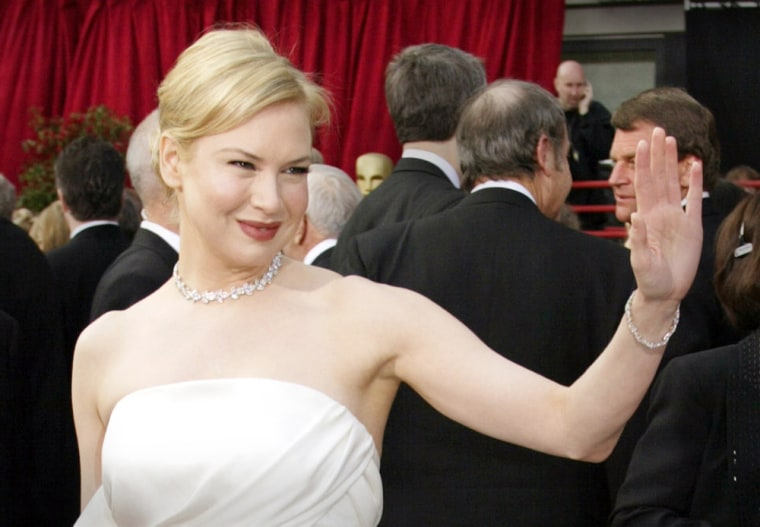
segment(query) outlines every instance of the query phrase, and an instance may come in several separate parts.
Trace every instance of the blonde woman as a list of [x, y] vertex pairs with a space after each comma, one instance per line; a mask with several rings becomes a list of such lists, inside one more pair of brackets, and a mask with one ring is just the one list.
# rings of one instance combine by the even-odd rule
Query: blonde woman
[[67, 223], [65, 219], [60, 201], [56, 200], [43, 209], [34, 219], [29, 230], [29, 234], [43, 252], [48, 252], [61, 246], [69, 241], [70, 231]]
[[81, 462], [83, 514], [77, 525], [327, 525], [374, 526], [381, 516], [380, 447], [388, 411], [401, 381], [409, 384], [445, 415], [493, 437], [556, 455], [594, 461], [604, 460], [651, 380], [677, 318], [677, 306], [692, 280], [701, 242], [699, 165], [695, 165], [688, 206], [682, 211], [674, 174], [676, 145], [658, 129], [650, 147], [642, 141], [637, 182], [641, 196], [633, 231], [632, 262], [639, 282], [627, 322], [623, 321], [605, 352], [572, 387], [560, 386], [496, 355], [448, 313], [418, 294], [302, 264], [279, 254], [294, 235], [308, 204], [307, 183], [314, 128], [328, 119], [328, 105], [324, 92], [273, 50], [263, 35], [253, 29], [224, 29], [208, 32], [181, 55], [158, 89], [161, 134], [156, 154], [161, 176], [176, 197], [181, 228], [180, 255], [173, 278], [153, 294], [125, 311], [107, 313], [86, 329], [77, 346], [73, 377], [73, 399]]

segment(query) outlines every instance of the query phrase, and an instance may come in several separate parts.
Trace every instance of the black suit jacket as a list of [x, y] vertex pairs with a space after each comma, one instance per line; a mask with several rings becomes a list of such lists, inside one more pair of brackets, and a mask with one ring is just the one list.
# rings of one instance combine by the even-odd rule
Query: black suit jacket
[[168, 243], [155, 233], [141, 228], [136, 233], [131, 245], [115, 259], [102, 276], [95, 291], [89, 319], [93, 320], [108, 311], [125, 309], [155, 291], [171, 277], [173, 268], [178, 259], [178, 253]]
[[760, 368], [757, 356], [760, 351], [760, 339], [756, 332], [741, 343], [677, 358], [667, 365], [653, 386], [649, 426], [636, 447], [625, 481], [619, 492], [612, 523], [616, 527], [649, 527], [684, 526], [747, 527], [760, 525], [760, 462], [760, 445], [757, 441], [760, 419], [757, 414], [760, 403]]
[[[703, 246], [695, 278], [689, 291], [681, 303], [681, 318], [676, 331], [668, 344], [659, 368], [660, 372], [671, 359], [687, 354], [736, 343], [743, 335], [730, 326], [715, 294], [713, 280], [715, 257], [714, 250], [716, 234], [720, 223], [731, 210], [731, 206], [722, 208], [716, 207], [714, 197], [702, 199]], [[630, 459], [636, 444], [647, 425], [646, 412], [649, 405], [649, 392], [627, 424], [614, 451], [607, 462], [611, 491], [613, 500], [625, 476]]]
[[[627, 251], [616, 244], [572, 230], [543, 216], [534, 203], [518, 192], [499, 188], [477, 191], [450, 210], [416, 221], [380, 228], [357, 237], [342, 272], [360, 274], [374, 280], [417, 290], [452, 313], [498, 353], [561, 384], [571, 384], [605, 347], [618, 324], [626, 300], [634, 285]], [[402, 386], [392, 407], [384, 439], [381, 469], [384, 481], [385, 503], [382, 525], [394, 526], [602, 526], [610, 510], [604, 468], [598, 465], [562, 459], [497, 441], [468, 429], [440, 415], [406, 386]]]
[[465, 194], [454, 186], [442, 170], [430, 162], [414, 158], [401, 158], [395, 166], [391, 174], [382, 184], [361, 200], [351, 217], [341, 231], [333, 256], [333, 268], [337, 269], [345, 255], [345, 250], [349, 241], [357, 235], [382, 225], [424, 217], [448, 209], [464, 198]]
[[75, 344], [80, 332], [89, 324], [92, 302], [98, 282], [107, 268], [129, 245], [129, 240], [118, 225], [105, 224], [87, 228], [75, 236], [66, 244], [48, 253], [47, 256], [61, 301], [64, 330], [64, 342], [67, 352], [70, 369]]
[[18, 353], [19, 326], [15, 319], [4, 311], [0, 310], [0, 518], [10, 519], [14, 516], [13, 504], [15, 500], [15, 487], [17, 483], [15, 476], [15, 467], [16, 449], [14, 432], [17, 428], [17, 419], [14, 410], [16, 404], [13, 387], [15, 373], [12, 369], [12, 357]]
[[0, 217], [0, 244], [3, 256], [0, 260], [0, 309], [7, 314], [5, 325], [10, 330], [8, 319], [15, 321], [15, 337], [5, 334], [1, 340], [7, 341], [8, 347], [2, 359], [0, 382], [3, 401], [0, 405], [3, 426], [12, 425], [4, 431], [0, 477], [3, 499], [10, 495], [12, 499], [0, 506], [3, 513], [1, 524], [11, 526], [34, 525], [71, 526], [79, 514], [79, 483], [78, 458], [71, 406], [70, 378], [65, 359], [59, 304], [50, 268], [43, 254], [27, 233], [6, 219]]

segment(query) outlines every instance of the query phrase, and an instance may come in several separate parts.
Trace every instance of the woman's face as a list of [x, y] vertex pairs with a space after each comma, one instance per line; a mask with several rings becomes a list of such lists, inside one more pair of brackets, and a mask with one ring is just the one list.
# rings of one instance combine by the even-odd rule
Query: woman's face
[[226, 132], [197, 139], [185, 156], [179, 155], [180, 186], [177, 190], [181, 209], [180, 229], [184, 245], [187, 238], [195, 245], [220, 257], [244, 265], [248, 263], [267, 263], [292, 238], [308, 203], [307, 177], [311, 153], [311, 127], [306, 107], [297, 103], [282, 103], [265, 109], [239, 126]]

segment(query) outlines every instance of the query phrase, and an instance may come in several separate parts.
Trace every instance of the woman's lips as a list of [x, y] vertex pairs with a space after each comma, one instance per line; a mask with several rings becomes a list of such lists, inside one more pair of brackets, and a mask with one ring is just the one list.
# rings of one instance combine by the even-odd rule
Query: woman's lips
[[248, 222], [240, 221], [239, 224], [243, 232], [248, 236], [258, 241], [269, 241], [273, 239], [279, 230], [280, 223], [272, 223]]

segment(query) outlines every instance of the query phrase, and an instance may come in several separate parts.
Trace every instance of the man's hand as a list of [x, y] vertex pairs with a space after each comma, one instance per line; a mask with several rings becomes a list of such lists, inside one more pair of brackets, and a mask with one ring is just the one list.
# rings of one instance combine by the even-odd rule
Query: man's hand
[[590, 82], [586, 82], [585, 92], [583, 97], [579, 103], [578, 110], [580, 115], [585, 115], [588, 113], [593, 96], [593, 91], [592, 86]]

